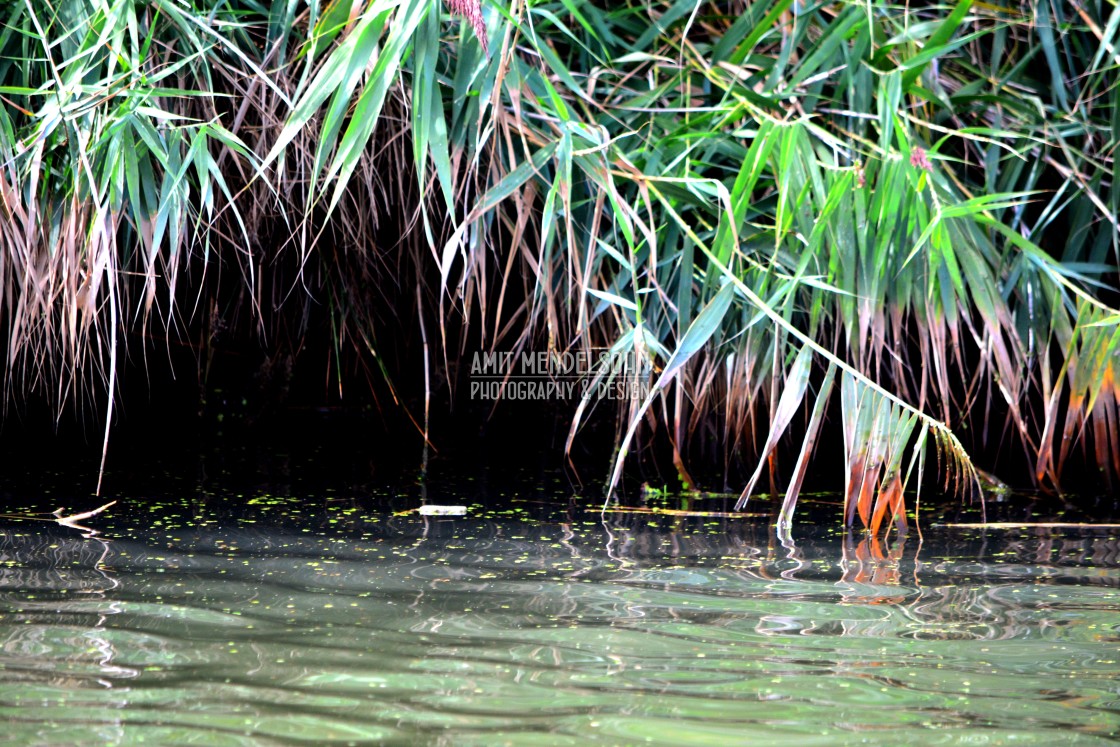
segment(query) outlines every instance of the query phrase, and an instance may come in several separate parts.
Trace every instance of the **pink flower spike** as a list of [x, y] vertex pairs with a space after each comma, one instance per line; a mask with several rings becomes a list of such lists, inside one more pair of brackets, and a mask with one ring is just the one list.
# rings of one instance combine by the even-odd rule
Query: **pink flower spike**
[[932, 173], [933, 169], [931, 162], [929, 161], [925, 150], [919, 146], [915, 146], [912, 151], [910, 158], [910, 164], [915, 167], [923, 170]]
[[469, 22], [481, 44], [484, 53], [488, 55], [488, 41], [485, 24], [482, 14], [481, 4], [480, 0], [444, 0], [452, 15], [458, 15]]

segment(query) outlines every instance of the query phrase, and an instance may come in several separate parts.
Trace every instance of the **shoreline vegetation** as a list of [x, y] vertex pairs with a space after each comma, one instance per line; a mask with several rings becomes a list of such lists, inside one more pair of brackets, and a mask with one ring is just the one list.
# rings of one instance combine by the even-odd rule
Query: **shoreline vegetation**
[[[592, 418], [617, 420], [608, 498], [637, 449], [665, 443], [683, 488], [696, 489], [689, 462], [715, 454], [750, 465], [737, 511], [764, 476], [785, 486], [781, 523], [788, 525], [822, 432], [834, 427], [843, 443], [845, 521], [877, 531], [889, 522], [905, 526], [906, 488], [920, 488], [928, 465], [954, 491], [974, 492], [990, 481], [968, 455], [979, 447], [1016, 452], [1042, 488], [1058, 489], [1072, 450], [1081, 448], [1109, 486], [1120, 474], [1117, 260], [1120, 256], [1115, 153], [1120, 137], [1120, 8], [1100, 1], [942, 4], [646, 1], [599, 6], [579, 0], [484, 2], [474, 0], [19, 0], [0, 9], [0, 285], [7, 399], [45, 396], [60, 418], [68, 408], [96, 410], [103, 419], [105, 466], [124, 360], [167, 354], [172, 344], [190, 344], [204, 377], [216, 339], [230, 330], [301, 350], [313, 306], [329, 318], [328, 381], [381, 388], [415, 423], [418, 444], [455, 436], [430, 433], [431, 407], [444, 401], [473, 353], [606, 350], [642, 361], [650, 372], [646, 388], [608, 407], [587, 397], [572, 404], [568, 450]], [[778, 473], [776, 456], [787, 448], [798, 456]]]

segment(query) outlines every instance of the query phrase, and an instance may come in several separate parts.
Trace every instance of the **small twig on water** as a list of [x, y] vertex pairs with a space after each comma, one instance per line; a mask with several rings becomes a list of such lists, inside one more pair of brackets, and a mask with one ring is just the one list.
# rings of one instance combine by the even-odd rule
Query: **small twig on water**
[[116, 501], [111, 501], [102, 506], [98, 506], [92, 511], [88, 511], [78, 514], [72, 514], [68, 516], [63, 516], [63, 508], [59, 508], [54, 513], [56, 523], [63, 526], [67, 526], [78, 531], [87, 533], [87, 537], [99, 533], [91, 527], [78, 523], [85, 519], [90, 519], [91, 516], [95, 516], [111, 506], [116, 505]]

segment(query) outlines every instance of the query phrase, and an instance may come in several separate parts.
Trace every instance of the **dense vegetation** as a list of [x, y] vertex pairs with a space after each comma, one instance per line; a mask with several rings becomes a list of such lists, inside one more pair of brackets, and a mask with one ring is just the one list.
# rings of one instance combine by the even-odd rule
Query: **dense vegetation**
[[[626, 2], [602, 7], [580, 0], [494, 2], [419, 0], [17, 0], [0, 13], [0, 276], [9, 392], [48, 391], [59, 407], [87, 396], [107, 397], [106, 440], [125, 339], [224, 325], [230, 308], [181, 291], [239, 271], [243, 298], [264, 335], [274, 310], [308, 293], [331, 308], [336, 348], [353, 347], [391, 382], [394, 365], [378, 355], [378, 340], [396, 313], [429, 320], [422, 343], [431, 389], [464, 352], [468, 334], [484, 349], [577, 349], [595, 345], [635, 351], [659, 371], [652, 395], [622, 408], [614, 484], [635, 439], [667, 439], [685, 485], [693, 441], [759, 460], [751, 487], [786, 430], [804, 440], [786, 496], [788, 520], [823, 420], [839, 413], [845, 450], [847, 515], [877, 529], [885, 516], [903, 520], [903, 488], [935, 443], [948, 481], [965, 486], [980, 479], [954, 429], [969, 427], [971, 448], [984, 439], [1011, 440], [1029, 458], [1039, 482], [1055, 486], [1074, 442], [1085, 443], [1106, 477], [1120, 471], [1115, 283], [1120, 195], [1113, 173], [1120, 130], [1120, 10], [1105, 2], [922, 5], [881, 2]], [[416, 308], [388, 310], [377, 286], [388, 279]], [[387, 215], [409, 230], [389, 244], [377, 228]], [[589, 400], [572, 415], [572, 439], [593, 411]]]

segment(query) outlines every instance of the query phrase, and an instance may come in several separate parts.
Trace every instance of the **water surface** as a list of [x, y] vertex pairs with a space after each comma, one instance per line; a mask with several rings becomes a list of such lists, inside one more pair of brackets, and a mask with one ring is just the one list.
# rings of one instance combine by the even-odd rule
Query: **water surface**
[[[594, 501], [529, 490], [483, 505], [475, 501], [467, 518], [426, 518], [396, 513], [416, 506], [415, 496], [212, 494], [176, 499], [128, 496], [92, 521], [97, 537], [47, 521], [0, 519], [0, 706], [10, 741], [22, 744], [433, 744], [476, 745], [699, 744], [1106, 744], [1120, 732], [1120, 530], [1111, 527], [966, 529], [932, 525], [947, 519], [931, 515], [921, 533], [876, 543], [836, 531], [835, 507], [823, 500], [783, 544], [769, 528], [769, 520], [599, 512]], [[31, 501], [8, 495], [7, 511], [27, 515], [55, 508]], [[723, 503], [697, 500], [690, 507], [720, 509]]]

